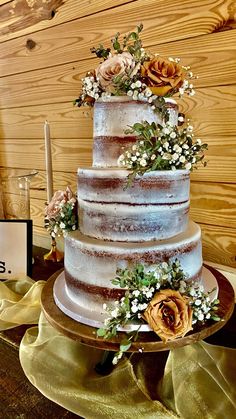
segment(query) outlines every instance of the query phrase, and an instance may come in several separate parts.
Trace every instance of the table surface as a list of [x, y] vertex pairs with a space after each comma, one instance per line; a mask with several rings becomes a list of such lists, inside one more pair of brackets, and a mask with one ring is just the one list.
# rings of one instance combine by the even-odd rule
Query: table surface
[[[80, 417], [70, 412], [44, 397], [26, 378], [20, 365], [18, 352], [21, 339], [29, 326], [19, 326], [19, 327], [0, 333], [0, 370], [1, 374], [0, 383], [0, 404], [1, 408], [0, 417], [6, 419], [14, 419], [20, 417], [42, 419], [48, 418], [52, 419], [65, 418], [70, 419]], [[33, 268], [33, 274], [32, 276], [34, 280], [46, 280], [51, 277], [54, 273], [63, 267], [63, 263], [44, 262], [43, 257], [46, 250], [36, 247], [34, 249], [34, 256], [35, 262]], [[224, 326], [224, 327], [206, 339], [208, 343], [236, 348], [236, 309], [229, 321]]]

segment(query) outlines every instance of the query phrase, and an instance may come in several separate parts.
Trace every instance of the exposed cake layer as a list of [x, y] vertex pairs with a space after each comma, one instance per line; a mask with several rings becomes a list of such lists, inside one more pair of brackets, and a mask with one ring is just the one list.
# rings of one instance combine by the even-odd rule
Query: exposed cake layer
[[158, 171], [145, 174], [136, 178], [132, 186], [127, 188], [127, 181], [128, 171], [120, 169], [84, 169], [78, 171], [78, 187], [79, 221], [80, 231], [85, 235], [104, 240], [138, 242], [152, 240], [160, 240], [174, 236], [184, 231], [187, 227], [189, 208], [189, 171]]
[[102, 311], [102, 305], [104, 301], [116, 299], [122, 294], [122, 290], [114, 286], [110, 281], [115, 278], [117, 267], [121, 268], [130, 267], [137, 263], [143, 263], [147, 265], [151, 265], [168, 260], [173, 261], [178, 258], [185, 273], [192, 279], [199, 280], [201, 276], [202, 262], [201, 233], [200, 227], [194, 223], [190, 222], [185, 232], [171, 239], [165, 240], [159, 242], [129, 243], [109, 242], [92, 239], [83, 235], [77, 231], [69, 234], [65, 239], [65, 275], [67, 290], [69, 297], [84, 307], [88, 307], [89, 303], [93, 305], [93, 309]]
[[185, 170], [167, 171], [160, 171], [148, 172], [140, 176], [136, 176], [131, 185], [127, 189], [127, 178], [131, 171], [120, 169], [106, 169], [91, 168], [87, 169], [78, 169], [78, 195], [80, 199], [88, 201], [114, 203], [114, 202], [134, 204], [136, 203], [143, 204], [177, 204], [189, 201], [190, 177], [189, 171]]
[[98, 203], [81, 200], [79, 198], [79, 226], [81, 233], [98, 239], [115, 241], [132, 242], [137, 242], [155, 240], [160, 240], [172, 237], [182, 232], [186, 229], [188, 223], [189, 201], [180, 204], [158, 205], [150, 205], [152, 204], [143, 205], [114, 203], [116, 204], [106, 203]]
[[[94, 109], [94, 125], [93, 166], [102, 167], [113, 167], [117, 166], [117, 160], [124, 148], [132, 144], [136, 141], [136, 137], [125, 134], [125, 131], [136, 122], [146, 121], [150, 123], [154, 121], [159, 124], [163, 123], [161, 114], [154, 111], [148, 102], [135, 101], [126, 96], [116, 97], [112, 97], [106, 100], [99, 100], [95, 102]], [[169, 111], [169, 122], [174, 125], [177, 125], [178, 117], [178, 111], [176, 102], [170, 99], [165, 101]]]

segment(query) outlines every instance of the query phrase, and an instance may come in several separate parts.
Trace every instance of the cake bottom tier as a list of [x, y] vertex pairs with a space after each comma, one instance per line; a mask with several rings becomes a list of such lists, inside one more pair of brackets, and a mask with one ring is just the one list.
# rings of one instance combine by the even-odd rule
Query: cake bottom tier
[[174, 261], [177, 258], [180, 262], [183, 270], [191, 280], [201, 280], [202, 260], [201, 231], [199, 226], [193, 222], [190, 222], [186, 231], [173, 238], [166, 240], [150, 242], [134, 243], [110, 242], [97, 240], [83, 235], [78, 231], [69, 234], [65, 239], [65, 288], [69, 298], [81, 306], [94, 311], [103, 312], [103, 303], [108, 303], [118, 299], [124, 294], [124, 290], [114, 286], [111, 281], [115, 278], [117, 268], [122, 268], [131, 267], [138, 263], [144, 263], [147, 267], [160, 262]]
[[[62, 312], [74, 320], [80, 323], [97, 328], [104, 327], [105, 318], [109, 317], [107, 313], [91, 309], [92, 305], [87, 305], [86, 307], [82, 307], [76, 302], [70, 299], [66, 290], [65, 276], [63, 270], [58, 276], [55, 281], [53, 288], [53, 294], [54, 300], [56, 304]], [[203, 286], [206, 293], [210, 292], [209, 293], [211, 301], [217, 298], [219, 289], [216, 277], [212, 273], [210, 270], [205, 267], [204, 266], [202, 270], [201, 285]], [[148, 332], [153, 331], [147, 323], [141, 323], [137, 320], [118, 327], [118, 331], [131, 331], [139, 329], [140, 332]]]

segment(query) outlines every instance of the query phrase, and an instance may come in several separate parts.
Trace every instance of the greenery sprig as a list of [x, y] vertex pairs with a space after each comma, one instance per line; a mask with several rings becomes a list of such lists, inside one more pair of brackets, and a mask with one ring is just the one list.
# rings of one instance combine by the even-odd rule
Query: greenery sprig
[[[140, 62], [144, 61], [144, 58], [147, 58], [147, 54], [142, 54], [142, 41], [139, 36], [143, 28], [143, 23], [137, 26], [136, 30], [131, 32], [124, 36], [122, 40], [120, 38], [120, 33], [118, 32], [115, 34], [111, 41], [112, 46], [114, 51], [119, 54], [123, 53], [124, 51], [128, 51], [134, 58], [136, 62]], [[105, 48], [103, 44], [100, 44], [97, 48], [95, 47], [91, 48], [91, 52], [96, 54], [96, 56], [105, 60], [110, 56], [111, 50], [110, 48]]]
[[218, 321], [221, 319], [217, 314], [219, 299], [211, 300], [210, 295], [213, 291], [205, 292], [204, 287], [200, 285], [195, 281], [189, 281], [182, 269], [179, 261], [177, 259], [173, 262], [164, 262], [148, 266], [140, 263], [136, 265], [131, 269], [117, 269], [117, 273], [116, 278], [111, 282], [115, 285], [125, 289], [125, 295], [119, 300], [115, 301], [113, 305], [107, 306], [105, 303], [103, 307], [108, 316], [104, 323], [104, 327], [97, 330], [97, 335], [106, 339], [110, 339], [116, 336], [121, 326], [123, 328], [131, 322], [136, 322], [135, 330], [126, 333], [126, 337], [121, 341], [119, 351], [114, 355], [113, 363], [116, 364], [122, 357], [124, 352], [128, 350], [137, 338], [141, 326], [144, 322], [143, 315], [149, 304], [159, 290], [169, 289], [177, 291], [187, 297], [192, 311], [192, 324], [203, 323], [210, 319]]
[[128, 178], [128, 186], [131, 184], [136, 175], [142, 175], [146, 172], [161, 170], [173, 170], [180, 169], [193, 170], [200, 161], [205, 166], [207, 162], [203, 162], [204, 156], [204, 152], [208, 147], [206, 143], [202, 144], [200, 139], [194, 140], [193, 127], [189, 125], [180, 128], [167, 123], [162, 126], [153, 122], [151, 124], [146, 121], [135, 124], [125, 131], [126, 134], [134, 134], [137, 138], [137, 143], [125, 150], [120, 156], [118, 160], [118, 166], [129, 168], [131, 172]]

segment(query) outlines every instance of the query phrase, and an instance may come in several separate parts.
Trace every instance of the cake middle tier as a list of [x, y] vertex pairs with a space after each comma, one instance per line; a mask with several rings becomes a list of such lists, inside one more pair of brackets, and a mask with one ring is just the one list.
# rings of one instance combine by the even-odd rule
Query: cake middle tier
[[146, 173], [142, 176], [137, 176], [130, 187], [127, 187], [127, 179], [129, 171], [122, 169], [78, 169], [78, 176], [79, 229], [84, 234], [99, 239], [112, 241], [135, 242], [166, 239], [181, 233], [187, 229], [189, 208], [189, 174], [188, 170], [164, 171], [158, 171]]

